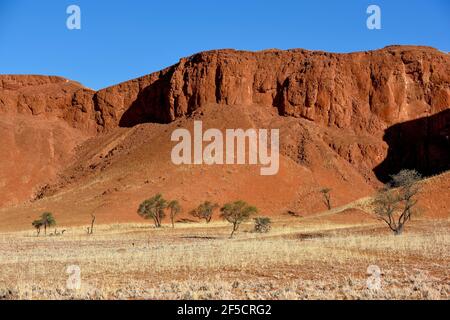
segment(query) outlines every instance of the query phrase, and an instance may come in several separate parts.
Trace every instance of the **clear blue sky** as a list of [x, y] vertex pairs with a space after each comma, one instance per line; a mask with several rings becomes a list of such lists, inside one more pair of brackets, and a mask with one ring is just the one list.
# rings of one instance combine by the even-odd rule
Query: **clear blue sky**
[[[181, 1], [159, 0], [108, 0], [0, 0], [0, 73], [60, 75], [78, 81], [91, 88], [97, 89], [159, 70], [175, 63], [182, 57], [204, 50], [226, 48], [232, 48], [248, 50], [302, 48], [341, 52], [359, 51], [379, 48], [392, 44], [416, 44], [432, 46], [444, 51], [450, 51], [450, 0], [434, 0], [420, 1], [414, 0], [332, 1], [272, 0], [185, 0]], [[382, 30], [369, 30], [366, 26], [366, 9], [371, 3], [381, 6]], [[81, 30], [67, 30], [66, 25], [66, 7], [74, 3], [81, 8]]]

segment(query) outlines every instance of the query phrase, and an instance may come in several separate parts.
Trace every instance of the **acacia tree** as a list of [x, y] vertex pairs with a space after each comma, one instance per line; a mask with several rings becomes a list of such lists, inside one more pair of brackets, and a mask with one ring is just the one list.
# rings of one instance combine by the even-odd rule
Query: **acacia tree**
[[56, 221], [52, 214], [53, 213], [47, 212], [42, 213], [42, 214], [40, 219], [35, 221], [35, 222], [39, 221], [41, 222], [41, 226], [44, 226], [44, 233], [46, 236], [46, 231], [47, 227], [51, 227], [56, 225]]
[[39, 236], [41, 229], [41, 228], [43, 224], [41, 220], [39, 218], [38, 220], [34, 220], [32, 223], [32, 226], [36, 229], [37, 235], [38, 236]]
[[403, 233], [404, 226], [411, 218], [414, 215], [418, 214], [416, 194], [417, 195], [420, 190], [417, 182], [421, 179], [421, 175], [417, 171], [413, 170], [403, 169], [398, 173], [391, 176], [391, 181], [378, 191], [373, 202], [375, 215], [381, 220], [385, 222], [395, 235], [399, 235]]
[[209, 201], [205, 201], [205, 202], [201, 204], [195, 209], [191, 210], [190, 214], [195, 217], [200, 219], [204, 219], [208, 224], [211, 220], [215, 209], [219, 208], [219, 206], [217, 203], [213, 203]]
[[323, 188], [319, 191], [321, 192], [324, 198], [324, 202], [328, 209], [329, 210], [331, 210], [331, 197], [330, 193], [332, 189], [330, 188]]
[[137, 211], [138, 214], [145, 219], [153, 219], [156, 228], [160, 228], [162, 220], [165, 216], [165, 211], [164, 211], [167, 207], [167, 201], [163, 198], [161, 194], [158, 194], [146, 200], [141, 203]]
[[172, 228], [174, 228], [174, 222], [175, 216], [179, 214], [181, 211], [181, 206], [177, 200], [173, 200], [169, 202], [167, 206], [170, 210], [170, 217], [172, 225]]
[[257, 213], [258, 211], [256, 207], [248, 205], [246, 202], [240, 200], [234, 202], [225, 204], [220, 210], [221, 212], [221, 217], [227, 221], [232, 224], [232, 231], [229, 238], [232, 238], [235, 232], [239, 227], [241, 223], [249, 219], [251, 215]]

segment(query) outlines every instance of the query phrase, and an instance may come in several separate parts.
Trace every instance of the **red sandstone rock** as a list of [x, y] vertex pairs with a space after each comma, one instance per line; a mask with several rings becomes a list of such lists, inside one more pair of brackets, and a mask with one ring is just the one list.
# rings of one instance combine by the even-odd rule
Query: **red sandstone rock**
[[96, 95], [103, 98], [98, 101], [97, 109], [103, 114], [105, 127], [115, 126], [122, 120], [123, 125], [132, 125], [136, 123], [150, 121], [166, 122], [190, 113], [194, 110], [209, 103], [228, 105], [271, 105], [278, 109], [280, 114], [306, 118], [324, 125], [373, 133], [395, 123], [430, 115], [447, 108], [450, 104], [450, 56], [432, 48], [395, 46], [380, 50], [347, 54], [337, 54], [303, 50], [247, 52], [228, 50], [203, 52], [181, 60], [177, 65], [154, 74], [99, 91]]
[[58, 77], [36, 76], [0, 76], [0, 110], [35, 115], [49, 113], [65, 120], [74, 127], [90, 131], [96, 126], [101, 130], [147, 122], [169, 122], [207, 104], [236, 105], [268, 105], [276, 107], [280, 114], [307, 118], [323, 125], [374, 133], [392, 124], [431, 115], [450, 107], [450, 56], [430, 47], [392, 46], [380, 50], [343, 54], [338, 54], [297, 49], [288, 51], [272, 50], [253, 52], [222, 50], [203, 52], [181, 60], [178, 64], [158, 72], [94, 92], [74, 82]]
[[45, 119], [54, 118], [62, 119], [71, 126], [86, 132], [94, 133], [97, 129], [94, 106], [92, 98], [94, 93], [93, 91], [84, 87], [78, 83], [60, 77], [48, 76], [0, 75], [0, 114], [7, 114], [12, 115], [17, 114], [34, 116], [38, 116]]
[[[248, 52], [229, 50], [203, 52], [181, 60], [178, 64], [158, 72], [97, 91], [90, 90], [75, 82], [60, 77], [0, 75], [0, 126], [1, 152], [6, 155], [0, 167], [0, 206], [16, 204], [39, 195], [48, 196], [62, 193], [61, 199], [46, 205], [77, 214], [81, 204], [72, 202], [80, 198], [87, 203], [83, 210], [87, 212], [107, 198], [110, 210], [125, 217], [148, 192], [162, 191], [174, 197], [181, 197], [187, 192], [191, 195], [186, 204], [210, 197], [212, 192], [217, 201], [227, 201], [240, 195], [264, 210], [278, 213], [288, 208], [308, 212], [323, 210], [315, 190], [324, 185], [333, 187], [336, 204], [342, 204], [373, 192], [373, 187], [379, 184], [373, 169], [390, 167], [388, 159], [406, 159], [412, 163], [418, 162], [418, 158], [429, 158], [428, 163], [445, 169], [447, 165], [437, 162], [448, 157], [447, 145], [449, 128], [448, 113], [450, 102], [450, 55], [428, 47], [394, 46], [375, 51], [340, 54], [302, 50]], [[212, 127], [274, 127], [281, 129], [281, 175], [267, 180], [255, 176], [250, 168], [227, 169], [192, 168], [185, 172], [170, 164], [169, 131], [178, 126], [190, 126], [193, 118], [200, 118]], [[420, 150], [414, 157], [414, 148], [401, 150], [408, 155], [394, 154], [393, 145], [403, 145], [401, 139], [407, 139], [411, 131], [419, 132]], [[171, 123], [164, 126], [153, 125], [135, 126], [146, 122]], [[394, 139], [384, 131], [394, 126]], [[439, 143], [428, 144], [429, 139], [439, 139]]]

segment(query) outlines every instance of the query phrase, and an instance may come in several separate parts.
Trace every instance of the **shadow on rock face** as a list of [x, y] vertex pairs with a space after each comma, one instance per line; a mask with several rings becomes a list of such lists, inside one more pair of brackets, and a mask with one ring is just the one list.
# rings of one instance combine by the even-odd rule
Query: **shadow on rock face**
[[163, 75], [157, 80], [142, 90], [140, 92], [135, 100], [122, 116], [119, 122], [119, 127], [132, 127], [139, 124], [146, 123], [168, 123], [172, 121], [170, 113], [169, 94], [171, 72]]
[[387, 156], [384, 161], [373, 170], [379, 180], [385, 182], [390, 181], [390, 175], [398, 173], [402, 169], [415, 169], [424, 176], [434, 175], [450, 169], [450, 108], [434, 115], [394, 125], [386, 130], [383, 138], [387, 143], [389, 147]]

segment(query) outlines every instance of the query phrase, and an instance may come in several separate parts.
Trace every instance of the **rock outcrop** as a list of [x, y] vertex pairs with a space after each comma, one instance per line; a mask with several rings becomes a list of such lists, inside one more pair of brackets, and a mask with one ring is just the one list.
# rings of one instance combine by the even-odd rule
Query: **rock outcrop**
[[98, 127], [96, 118], [98, 115], [95, 110], [93, 100], [94, 91], [86, 88], [76, 82], [59, 77], [53, 76], [21, 75], [0, 75], [0, 114], [14, 115], [15, 114], [35, 116], [45, 119], [55, 118], [63, 120], [73, 127], [81, 130], [85, 132], [95, 133]]
[[450, 106], [450, 55], [432, 48], [412, 46], [391, 46], [380, 50], [342, 54], [297, 49], [284, 51], [280, 50], [268, 50], [257, 52], [229, 50], [219, 50], [204, 52], [180, 60], [178, 64], [158, 72], [94, 92], [72, 81], [57, 77], [25, 76], [0, 76], [0, 110], [15, 108], [18, 113], [36, 114], [49, 113], [65, 120], [74, 127], [92, 131], [94, 127], [101, 132], [118, 126], [129, 127], [139, 123], [152, 122], [167, 123], [186, 115], [207, 104], [234, 105], [271, 105], [282, 115], [307, 118], [323, 125], [374, 133], [396, 123], [416, 119], [442, 111]]
[[[336, 206], [370, 194], [391, 174], [404, 167], [416, 168], [425, 174], [434, 174], [449, 169], [450, 56], [431, 47], [392, 46], [380, 50], [342, 54], [302, 50], [268, 50], [257, 52], [218, 50], [195, 54], [164, 70], [97, 91], [91, 90], [74, 81], [52, 76], [0, 75], [0, 149], [4, 157], [0, 164], [0, 207], [9, 207], [30, 199], [40, 200], [31, 205], [40, 209], [69, 212], [67, 223], [71, 218], [103, 206], [108, 219], [116, 219], [118, 214], [123, 221], [135, 218], [135, 208], [142, 199], [157, 191], [182, 200], [186, 207], [209, 198], [223, 202], [243, 197], [269, 213], [291, 210], [308, 213], [324, 209], [318, 190], [323, 186], [332, 187]], [[252, 167], [178, 167], [170, 161], [170, 132], [179, 126], [191, 128], [194, 119], [201, 119], [207, 128], [280, 128], [280, 174], [264, 180]], [[28, 215], [28, 207], [18, 207], [17, 214]]]
[[450, 104], [450, 56], [432, 48], [395, 46], [376, 51], [341, 54], [302, 50], [247, 52], [224, 50], [204, 52], [183, 59], [176, 65], [157, 73], [112, 87], [98, 92], [96, 104], [103, 116], [103, 125], [107, 128], [118, 124], [129, 126], [148, 121], [169, 122], [209, 103], [225, 105], [271, 105], [278, 109], [279, 114], [307, 118], [323, 125], [347, 128], [371, 133], [396, 123], [434, 114], [447, 108]]

